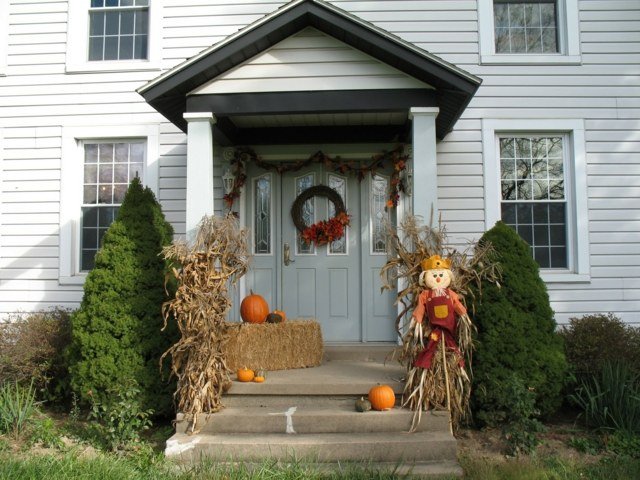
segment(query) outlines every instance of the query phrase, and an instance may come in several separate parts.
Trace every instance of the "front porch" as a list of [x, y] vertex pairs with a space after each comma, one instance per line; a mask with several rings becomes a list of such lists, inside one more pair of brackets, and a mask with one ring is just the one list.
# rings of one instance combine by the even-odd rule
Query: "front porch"
[[[363, 463], [384, 469], [421, 476], [462, 474], [456, 458], [456, 442], [449, 430], [448, 413], [433, 411], [424, 413], [418, 431], [408, 434], [413, 412], [400, 407], [404, 369], [392, 357], [395, 346], [387, 344], [373, 345], [340, 345], [326, 347], [323, 363], [318, 367], [270, 372], [264, 384], [234, 382], [223, 398], [224, 409], [218, 413], [199, 416], [195, 434], [188, 434], [189, 423], [182, 415], [178, 415], [175, 434], [167, 443], [166, 454], [188, 462], [205, 456], [215, 461], [253, 463], [267, 460], [309, 462], [324, 464]], [[397, 405], [391, 411], [358, 413], [354, 410], [354, 402], [378, 383], [391, 385], [396, 393]]]

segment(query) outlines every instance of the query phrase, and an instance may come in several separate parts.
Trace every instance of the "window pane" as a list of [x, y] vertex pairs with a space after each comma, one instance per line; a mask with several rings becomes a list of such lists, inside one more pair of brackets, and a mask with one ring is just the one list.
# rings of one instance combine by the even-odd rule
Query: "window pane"
[[129, 167], [129, 182], [133, 180], [134, 178], [138, 177], [142, 178], [143, 174], [143, 165], [140, 163], [131, 163]]
[[134, 4], [133, 0], [120, 0], [120, 6], [133, 6]]
[[[346, 207], [346, 194], [347, 184], [345, 178], [337, 175], [329, 175], [329, 186], [337, 192], [341, 197]], [[347, 250], [347, 239], [348, 229], [345, 229], [345, 235], [341, 238], [331, 243], [329, 249], [330, 253], [337, 254], [344, 254]], [[335, 217], [335, 207], [332, 202], [328, 202], [329, 218]]]
[[148, 13], [147, 9], [142, 11], [135, 11], [135, 34], [140, 35], [146, 35], [148, 32]]
[[551, 223], [560, 223], [565, 224], [565, 203], [550, 203], [549, 206], [549, 215]]
[[109, 204], [113, 203], [112, 198], [113, 189], [112, 185], [101, 185], [98, 190], [98, 203], [102, 203]]
[[91, 0], [91, 7], [94, 8], [99, 8], [104, 6], [104, 0]]
[[501, 206], [501, 218], [503, 222], [507, 224], [512, 226], [516, 224], [516, 205], [513, 203], [503, 203]]
[[104, 43], [102, 37], [92, 37], [89, 41], [89, 61], [103, 60], [103, 51]]
[[123, 11], [120, 16], [120, 35], [129, 35], [134, 33], [134, 11]]
[[93, 204], [97, 203], [97, 186], [95, 185], [86, 185], [84, 186], [83, 195], [83, 203], [86, 204]]
[[495, 27], [509, 28], [509, 13], [507, 4], [496, 3], [494, 6], [494, 21]]
[[126, 184], [129, 183], [128, 172], [128, 164], [114, 164], [114, 183], [122, 183]]
[[567, 268], [568, 265], [567, 260], [567, 251], [565, 247], [551, 247], [550, 250], [550, 260], [551, 260], [550, 264], [550, 268]]
[[254, 181], [255, 214], [254, 221], [254, 252], [257, 254], [267, 254], [271, 253], [271, 219], [272, 215], [271, 208], [271, 176], [267, 175], [259, 178]]
[[389, 214], [386, 205], [389, 189], [389, 178], [377, 175], [372, 180], [372, 191], [370, 196], [372, 223], [372, 253], [386, 253], [387, 249], [387, 241], [384, 229]]
[[543, 28], [542, 31], [542, 51], [546, 53], [554, 53], [558, 51], [557, 44], [557, 32], [555, 28]]
[[119, 55], [119, 59], [132, 59], [134, 55], [133, 52], [133, 36], [122, 36], [120, 38]]
[[122, 203], [124, 199], [124, 197], [128, 188], [128, 184], [117, 184], [112, 188], [114, 188], [113, 193], [114, 197], [113, 199], [113, 203]]
[[534, 180], [532, 183], [533, 190], [532, 193], [533, 199], [538, 200], [544, 200], [548, 199], [549, 186], [549, 182], [546, 180]]
[[120, 15], [119, 12], [104, 12], [105, 18], [105, 35], [119, 35], [119, 19]]
[[97, 178], [98, 166], [95, 164], [85, 164], [84, 169], [84, 183], [97, 183]]
[[517, 227], [517, 231], [518, 233], [523, 239], [527, 244], [532, 245], [533, 243], [533, 229], [532, 225], [518, 225]]
[[144, 161], [145, 157], [145, 144], [141, 143], [130, 143], [130, 161], [133, 163], [140, 163]]
[[105, 37], [105, 41], [104, 60], [118, 60], [118, 37]]
[[133, 55], [135, 59], [147, 59], [147, 47], [148, 41], [147, 36], [143, 35], [134, 35], [134, 46]]
[[[302, 218], [306, 226], [311, 225], [315, 223], [315, 197], [312, 197], [305, 202], [302, 207]], [[296, 178], [296, 196], [315, 184], [315, 174], [309, 174], [302, 177]], [[299, 231], [297, 237], [297, 249], [298, 253], [315, 253], [314, 245], [305, 241], [301, 236]]]
[[101, 164], [99, 168], [99, 181], [102, 185], [102, 183], [113, 183], [113, 164]]
[[524, 4], [519, 4], [511, 3], [507, 4], [509, 11], [509, 27], [524, 27], [525, 23], [524, 22]]
[[108, 7], [117, 7], [119, 2], [117, 1], [119, 0], [106, 0], [106, 2], [105, 6]]
[[513, 181], [501, 181], [502, 197], [503, 200], [516, 200], [516, 184], [515, 180]]
[[114, 159], [116, 163], [128, 162], [129, 158], [129, 144], [125, 143], [116, 143], [115, 146], [115, 157]]
[[517, 204], [517, 220], [518, 224], [532, 224], [532, 205], [527, 203]]
[[505, 159], [510, 158], [515, 158], [515, 138], [500, 138], [500, 154], [501, 158]]
[[530, 200], [533, 198], [532, 191], [532, 182], [528, 180], [517, 181], [517, 190], [516, 194], [518, 200]]
[[534, 247], [534, 257], [537, 262], [541, 268], [550, 268], [550, 253], [549, 248], [543, 247]]
[[89, 32], [90, 36], [102, 36], [104, 33], [104, 26], [105, 12], [91, 12], [90, 15], [90, 28]]
[[525, 29], [526, 41], [526, 51], [529, 53], [542, 53], [542, 33], [540, 29]]
[[540, 223], [547, 224], [549, 220], [548, 215], [548, 204], [543, 203], [539, 204], [533, 204], [533, 221], [538, 224]]
[[501, 160], [501, 179], [515, 179], [515, 162], [512, 160]]

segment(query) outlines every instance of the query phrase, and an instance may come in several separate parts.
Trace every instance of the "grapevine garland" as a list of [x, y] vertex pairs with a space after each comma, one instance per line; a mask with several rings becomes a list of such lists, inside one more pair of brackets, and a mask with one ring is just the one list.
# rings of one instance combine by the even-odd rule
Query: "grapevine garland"
[[386, 208], [396, 208], [400, 197], [400, 192], [404, 192], [406, 187], [401, 174], [406, 168], [406, 164], [408, 157], [404, 152], [404, 148], [401, 144], [393, 150], [374, 155], [368, 164], [363, 165], [355, 161], [346, 161], [338, 157], [330, 157], [322, 152], [318, 151], [305, 160], [275, 164], [263, 160], [251, 148], [241, 147], [235, 149], [233, 157], [230, 162], [231, 166], [231, 172], [234, 177], [233, 188], [229, 194], [223, 195], [227, 207], [231, 209], [235, 200], [240, 197], [241, 192], [247, 178], [245, 166], [247, 162], [251, 162], [264, 169], [274, 171], [280, 174], [287, 172], [296, 172], [309, 165], [315, 163], [323, 164], [327, 169], [341, 174], [354, 173], [360, 182], [368, 172], [374, 176], [376, 171], [383, 168], [390, 162], [394, 167], [391, 175], [389, 195], [386, 204]]

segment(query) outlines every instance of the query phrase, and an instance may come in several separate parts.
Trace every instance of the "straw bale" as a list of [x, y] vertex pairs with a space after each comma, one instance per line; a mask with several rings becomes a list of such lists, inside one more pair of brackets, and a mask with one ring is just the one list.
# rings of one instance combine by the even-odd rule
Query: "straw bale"
[[230, 337], [225, 347], [226, 365], [232, 370], [244, 367], [253, 369], [278, 370], [311, 367], [320, 365], [323, 357], [323, 342], [320, 326], [317, 321], [305, 320], [288, 320], [283, 323], [265, 323], [261, 324], [239, 323], [228, 323]]

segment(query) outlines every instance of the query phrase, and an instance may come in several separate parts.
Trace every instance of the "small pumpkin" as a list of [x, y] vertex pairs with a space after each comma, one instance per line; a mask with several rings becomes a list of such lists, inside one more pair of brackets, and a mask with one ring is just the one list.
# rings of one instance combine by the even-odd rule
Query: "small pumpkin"
[[240, 310], [241, 317], [244, 322], [257, 324], [264, 323], [269, 312], [269, 308], [265, 299], [251, 290], [249, 295], [244, 298], [241, 303]]
[[245, 367], [244, 368], [238, 369], [237, 372], [237, 377], [238, 381], [243, 382], [250, 382], [254, 379], [255, 375], [253, 370], [252, 370]]
[[379, 411], [392, 409], [395, 405], [395, 394], [392, 388], [387, 385], [378, 385], [371, 388], [368, 395], [368, 399], [371, 403], [372, 408]]
[[262, 370], [257, 370], [254, 378], [253, 381], [257, 383], [263, 383], [266, 379], [266, 371]]
[[274, 311], [274, 312], [268, 314], [266, 318], [266, 322], [269, 323], [280, 323], [284, 322], [284, 318], [279, 314]]
[[271, 313], [279, 315], [282, 317], [282, 322], [285, 322], [287, 317], [286, 316], [285, 312], [281, 310], [276, 309]]
[[355, 410], [358, 412], [365, 412], [371, 410], [372, 406], [370, 401], [361, 396], [361, 398], [355, 401]]

